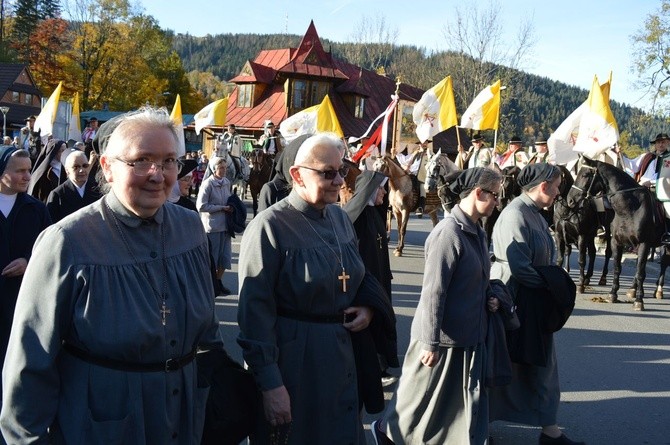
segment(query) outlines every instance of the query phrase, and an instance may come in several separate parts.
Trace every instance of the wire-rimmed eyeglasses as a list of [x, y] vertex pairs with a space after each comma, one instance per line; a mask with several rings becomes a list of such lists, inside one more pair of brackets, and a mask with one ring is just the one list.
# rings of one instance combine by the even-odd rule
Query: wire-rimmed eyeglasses
[[160, 168], [162, 172], [173, 173], [179, 173], [183, 166], [182, 162], [177, 159], [167, 159], [161, 163], [150, 161], [129, 161], [119, 158], [113, 158], [127, 165], [132, 168], [134, 174], [138, 176], [147, 176], [156, 172]]

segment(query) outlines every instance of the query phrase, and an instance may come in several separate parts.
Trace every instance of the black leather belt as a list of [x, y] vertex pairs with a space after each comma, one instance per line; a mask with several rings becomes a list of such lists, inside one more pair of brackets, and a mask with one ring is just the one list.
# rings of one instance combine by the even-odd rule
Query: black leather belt
[[159, 363], [136, 363], [96, 356], [66, 342], [62, 345], [64, 350], [73, 356], [89, 363], [99, 366], [116, 370], [128, 372], [169, 372], [178, 370], [192, 362], [196, 355], [196, 349], [181, 357], [168, 359], [167, 361]]
[[288, 318], [300, 321], [316, 323], [333, 324], [343, 324], [351, 321], [355, 318], [355, 314], [345, 314], [343, 311], [336, 314], [312, 314], [279, 307], [277, 309], [277, 315], [281, 317]]

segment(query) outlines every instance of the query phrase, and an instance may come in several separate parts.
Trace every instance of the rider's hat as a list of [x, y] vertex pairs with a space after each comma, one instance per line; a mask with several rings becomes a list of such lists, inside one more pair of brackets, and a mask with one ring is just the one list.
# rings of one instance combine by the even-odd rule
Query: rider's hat
[[523, 142], [520, 137], [515, 135], [516, 136], [512, 136], [508, 143], [511, 144], [523, 144]]
[[668, 134], [664, 133], [659, 133], [654, 139], [650, 141], [651, 144], [655, 144], [657, 142], [665, 140], [670, 140], [670, 136]]
[[475, 133], [470, 141], [473, 142], [483, 141], [484, 138], [483, 137], [480, 133]]

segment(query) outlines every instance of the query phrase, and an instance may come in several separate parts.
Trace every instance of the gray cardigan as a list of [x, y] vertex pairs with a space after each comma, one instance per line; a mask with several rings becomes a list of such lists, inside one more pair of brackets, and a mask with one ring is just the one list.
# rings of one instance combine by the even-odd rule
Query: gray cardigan
[[474, 346], [483, 342], [487, 331], [486, 297], [489, 280], [490, 263], [485, 234], [483, 230], [469, 219], [457, 205], [432, 231], [425, 242], [425, 268], [421, 296], [412, 325], [411, 336], [424, 344], [425, 350], [436, 351], [439, 346], [456, 347]]

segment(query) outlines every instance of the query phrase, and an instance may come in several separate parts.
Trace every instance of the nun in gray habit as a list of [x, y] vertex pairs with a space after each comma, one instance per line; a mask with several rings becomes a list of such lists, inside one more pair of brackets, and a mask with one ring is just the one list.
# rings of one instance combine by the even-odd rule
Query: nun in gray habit
[[460, 203], [432, 230], [425, 243], [425, 270], [421, 295], [412, 325], [410, 342], [405, 358], [397, 392], [385, 416], [385, 429], [382, 421], [373, 422], [373, 433], [378, 443], [413, 444], [486, 444], [488, 439], [488, 400], [484, 379], [486, 368], [486, 355], [487, 311], [496, 312], [499, 306], [498, 298], [487, 296], [490, 266], [486, 235], [478, 222], [481, 217], [489, 215], [495, 207], [501, 184], [501, 175], [494, 170], [477, 167], [465, 170], [451, 186], [452, 190], [461, 197]]
[[[521, 171], [517, 180], [523, 191], [521, 195], [515, 198], [501, 213], [494, 227], [492, 238], [495, 258], [491, 271], [491, 278], [503, 280], [516, 300], [520, 286], [543, 289], [547, 284], [535, 268], [555, 264], [556, 258], [555, 246], [546, 221], [541, 214], [542, 209], [551, 206], [559, 191], [561, 178], [560, 171], [555, 165], [541, 163], [528, 165]], [[552, 335], [548, 335], [546, 366], [512, 363], [512, 381], [509, 386], [492, 389], [490, 394], [491, 420], [502, 420], [543, 427], [538, 443], [570, 445], [584, 443], [571, 441], [557, 426], [557, 415], [560, 393], [556, 353]]]

